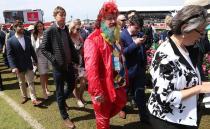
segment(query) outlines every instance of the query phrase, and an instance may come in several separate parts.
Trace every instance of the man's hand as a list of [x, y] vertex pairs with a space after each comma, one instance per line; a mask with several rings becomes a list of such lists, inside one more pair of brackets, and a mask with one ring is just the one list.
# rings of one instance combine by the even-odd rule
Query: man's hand
[[12, 73], [18, 74], [19, 72], [18, 68], [13, 68], [12, 71]]
[[139, 46], [145, 42], [146, 40], [146, 38], [144, 37], [142, 38], [137, 38], [134, 40], [135, 44]]
[[98, 95], [100, 96], [95, 96], [95, 98], [94, 98], [96, 102], [103, 103], [104, 101], [104, 96], [102, 95]]

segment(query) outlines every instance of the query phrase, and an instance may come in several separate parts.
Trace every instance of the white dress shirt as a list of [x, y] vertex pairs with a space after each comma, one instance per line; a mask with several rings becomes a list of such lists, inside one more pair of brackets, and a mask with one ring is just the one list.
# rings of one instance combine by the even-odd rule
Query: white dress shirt
[[24, 51], [25, 49], [25, 41], [24, 36], [20, 36], [16, 34], [15, 35], [21, 45], [23, 49]]

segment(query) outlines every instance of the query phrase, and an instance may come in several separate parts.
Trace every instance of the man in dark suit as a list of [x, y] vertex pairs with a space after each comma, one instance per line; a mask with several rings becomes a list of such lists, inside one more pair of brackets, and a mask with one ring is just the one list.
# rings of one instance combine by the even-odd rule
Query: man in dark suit
[[16, 31], [15, 35], [8, 39], [7, 44], [7, 55], [10, 68], [11, 66], [12, 72], [16, 74], [18, 79], [21, 92], [23, 97], [22, 104], [24, 103], [28, 100], [27, 93], [26, 83], [25, 80], [27, 81], [29, 89], [30, 97], [32, 101], [32, 104], [35, 106], [39, 105], [41, 102], [36, 99], [35, 91], [34, 80], [33, 66], [31, 58], [32, 57], [35, 65], [37, 62], [37, 58], [34, 50], [31, 43], [31, 39], [29, 37], [25, 36], [24, 35], [23, 23], [20, 21], [16, 21], [14, 25]]
[[128, 20], [128, 24], [127, 29], [125, 29], [121, 32], [121, 36], [120, 36], [124, 49], [124, 54], [126, 59], [126, 63], [128, 70], [129, 83], [129, 87], [131, 91], [134, 96], [134, 100], [138, 107], [140, 112], [139, 114], [141, 119], [141, 122], [147, 122], [145, 93], [145, 81], [146, 61], [145, 44], [146, 39], [146, 35], [143, 34], [145, 33], [140, 32], [143, 26], [143, 20], [139, 15], [135, 14], [131, 16], [130, 16]]
[[[64, 121], [64, 124], [66, 127], [71, 129], [76, 127], [72, 121], [71, 121], [67, 112], [68, 107], [66, 103], [66, 100], [70, 94], [73, 90], [75, 85], [75, 80], [72, 62], [77, 62], [77, 64], [79, 60], [78, 55], [74, 47], [71, 39], [70, 38], [69, 32], [67, 26], [65, 26], [66, 11], [62, 7], [58, 6], [54, 9], [53, 15], [55, 19], [56, 20], [54, 24], [44, 32], [43, 38], [43, 42], [40, 47], [43, 54], [52, 64], [53, 66], [53, 72], [56, 88], [56, 94], [57, 102], [59, 107], [60, 113]], [[64, 91], [64, 82], [68, 83], [67, 84], [67, 87]]]
[[[5, 33], [3, 29], [4, 28], [3, 24], [0, 28], [0, 52], [2, 52], [3, 48], [3, 47], [5, 44], [6, 33]], [[4, 88], [3, 87], [1, 74], [0, 72], [0, 91], [3, 91]]]

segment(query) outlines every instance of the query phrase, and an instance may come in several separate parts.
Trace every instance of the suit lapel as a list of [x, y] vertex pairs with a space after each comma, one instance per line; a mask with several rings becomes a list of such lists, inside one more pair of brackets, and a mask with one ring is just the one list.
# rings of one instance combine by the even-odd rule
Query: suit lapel
[[125, 30], [127, 37], [125, 37], [129, 39], [126, 39], [130, 41], [129, 42], [128, 41], [129, 45], [134, 42], [133, 41], [133, 40], [130, 34], [126, 28], [126, 32]]
[[17, 47], [20, 47], [18, 48], [24, 52], [25, 52], [25, 51], [19, 41], [16, 36], [14, 36], [17, 43], [17, 45], [16, 43]]
[[[142, 62], [146, 61], [145, 60], [146, 55], [144, 55], [144, 45], [142, 45], [141, 45], [139, 50], [138, 48], [138, 52], [141, 56]], [[134, 41], [132, 37], [128, 31], [126, 28], [126, 32], [125, 30], [127, 37], [125, 37], [129, 39], [127, 39], [129, 44], [128, 45], [132, 44]]]
[[29, 41], [28, 40], [24, 35], [25, 45], [25, 52], [29, 50], [30, 48], [29, 43], [31, 42]]

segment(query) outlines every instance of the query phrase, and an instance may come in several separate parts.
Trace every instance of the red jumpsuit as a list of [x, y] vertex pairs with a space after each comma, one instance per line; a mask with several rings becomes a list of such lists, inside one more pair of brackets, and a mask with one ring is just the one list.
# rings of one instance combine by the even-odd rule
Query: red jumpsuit
[[[93, 107], [95, 112], [97, 129], [110, 129], [109, 124], [111, 116], [112, 117], [118, 113], [125, 105], [127, 100], [127, 97], [125, 87], [123, 87], [116, 89], [114, 87], [113, 69], [112, 58], [112, 46], [107, 43], [106, 42], [101, 35], [101, 31], [100, 29], [96, 29], [86, 40], [84, 44], [84, 50], [85, 68], [87, 73], [88, 85], [88, 91], [91, 96], [91, 99], [93, 103]], [[106, 100], [102, 103], [98, 102], [95, 101], [95, 97], [99, 95], [103, 95], [105, 99]]]

